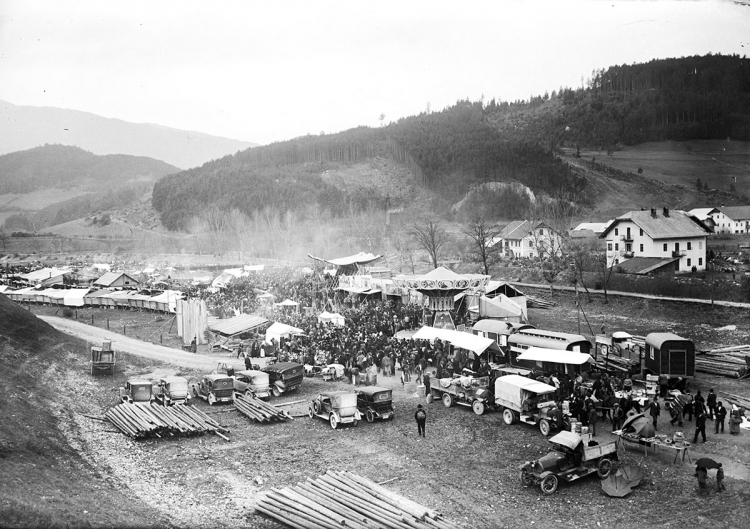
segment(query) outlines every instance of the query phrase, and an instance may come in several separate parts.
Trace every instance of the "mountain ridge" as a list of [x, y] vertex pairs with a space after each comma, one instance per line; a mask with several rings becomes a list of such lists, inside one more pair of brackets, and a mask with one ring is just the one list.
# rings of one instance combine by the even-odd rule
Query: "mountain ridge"
[[80, 147], [97, 155], [120, 154], [153, 158], [170, 164], [184, 170], [202, 165], [207, 162], [259, 144], [151, 123], [136, 123], [116, 118], [103, 117], [91, 112], [47, 106], [17, 105], [0, 99], [0, 155], [25, 150], [47, 144], [60, 144]]

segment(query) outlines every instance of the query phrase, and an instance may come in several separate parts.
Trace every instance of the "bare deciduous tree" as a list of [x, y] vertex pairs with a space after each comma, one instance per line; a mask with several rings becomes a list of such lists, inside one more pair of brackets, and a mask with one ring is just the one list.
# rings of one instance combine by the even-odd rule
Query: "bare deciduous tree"
[[413, 225], [411, 229], [411, 233], [420, 248], [424, 249], [429, 255], [432, 264], [436, 269], [438, 266], [438, 261], [442, 248], [446, 245], [449, 240], [449, 235], [444, 229], [439, 221], [430, 219]]
[[485, 274], [490, 275], [489, 268], [498, 258], [499, 251], [501, 248], [497, 240], [501, 230], [498, 226], [483, 219], [479, 218], [475, 218], [467, 225], [463, 231], [472, 241], [470, 252], [482, 265]]

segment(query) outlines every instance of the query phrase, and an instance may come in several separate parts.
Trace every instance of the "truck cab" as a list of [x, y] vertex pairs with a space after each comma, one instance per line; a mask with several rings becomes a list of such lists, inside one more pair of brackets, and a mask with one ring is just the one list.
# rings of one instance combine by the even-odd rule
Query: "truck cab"
[[502, 412], [504, 422], [509, 425], [519, 422], [538, 426], [543, 435], [548, 436], [553, 428], [561, 430], [565, 428], [565, 418], [555, 402], [554, 395], [556, 391], [556, 387], [519, 375], [507, 375], [495, 379], [495, 404]]
[[150, 402], [152, 399], [153, 387], [151, 381], [143, 379], [129, 379], [126, 383], [124, 387], [120, 387], [119, 393], [121, 401], [130, 403], [141, 402]]
[[176, 376], [162, 377], [159, 382], [154, 396], [155, 401], [165, 406], [169, 406], [177, 404], [188, 404], [190, 398], [187, 378]]

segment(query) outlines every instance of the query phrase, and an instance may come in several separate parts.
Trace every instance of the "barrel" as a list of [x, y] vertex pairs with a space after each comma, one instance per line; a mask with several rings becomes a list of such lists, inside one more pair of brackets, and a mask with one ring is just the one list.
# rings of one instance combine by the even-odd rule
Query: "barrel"
[[424, 385], [418, 385], [417, 387], [417, 391], [418, 397], [425, 397], [426, 395], [426, 389]]
[[377, 385], [377, 373], [367, 373], [366, 380], [366, 385], [370, 386], [373, 385]]
[[674, 445], [677, 446], [684, 446], [684, 441], [685, 441], [683, 432], [675, 432], [673, 436]]

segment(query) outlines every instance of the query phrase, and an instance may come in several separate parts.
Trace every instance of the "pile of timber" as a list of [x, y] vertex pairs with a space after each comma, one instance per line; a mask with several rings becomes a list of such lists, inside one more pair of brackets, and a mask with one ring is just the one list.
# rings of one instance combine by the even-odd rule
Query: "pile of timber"
[[746, 345], [727, 347], [706, 351], [699, 355], [696, 355], [696, 371], [713, 374], [722, 375], [735, 378], [744, 378], [750, 376], [750, 346]]
[[747, 410], [750, 410], [750, 398], [718, 390], [717, 392], [720, 396], [724, 394], [724, 401], [725, 407], [729, 410], [730, 407], [729, 404], [733, 404], [739, 407], [741, 407]]
[[293, 528], [306, 529], [318, 528], [327, 529], [340, 529], [344, 526], [356, 529], [417, 529], [421, 528], [440, 529], [458, 529], [458, 525], [446, 519], [438, 512], [418, 504], [373, 482], [349, 472], [328, 471], [317, 479], [308, 478], [306, 482], [283, 489], [272, 489], [257, 503], [256, 510]]
[[548, 300], [542, 297], [530, 296], [527, 295], [527, 307], [532, 308], [550, 308], [556, 306], [556, 303], [550, 300]]
[[596, 359], [596, 364], [602, 369], [606, 371], [613, 371], [632, 374], [640, 371], [640, 362], [617, 356], [611, 354], [607, 359], [606, 355]]
[[288, 411], [280, 409], [257, 398], [253, 398], [248, 396], [237, 394], [234, 401], [235, 408], [241, 413], [249, 418], [259, 422], [279, 422], [293, 419]]
[[203, 435], [207, 433], [217, 435], [228, 441], [227, 437], [221, 434], [229, 432], [213, 419], [193, 406], [181, 404], [169, 407], [164, 407], [155, 403], [122, 403], [107, 411], [105, 415], [106, 419], [122, 432], [135, 439], [141, 439], [153, 437], [188, 436]]

